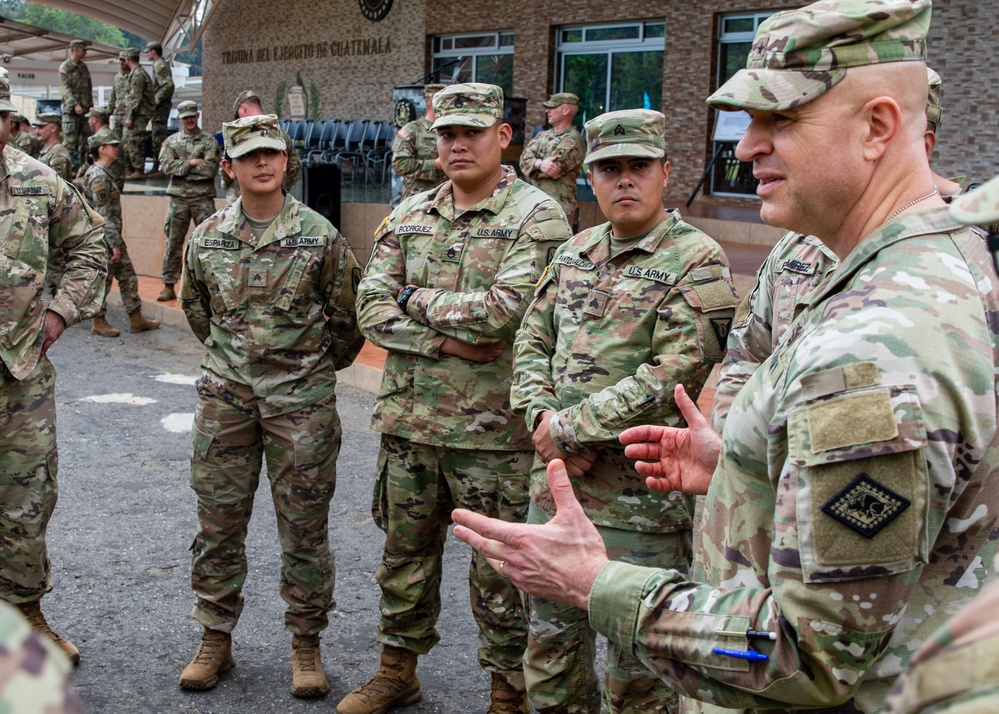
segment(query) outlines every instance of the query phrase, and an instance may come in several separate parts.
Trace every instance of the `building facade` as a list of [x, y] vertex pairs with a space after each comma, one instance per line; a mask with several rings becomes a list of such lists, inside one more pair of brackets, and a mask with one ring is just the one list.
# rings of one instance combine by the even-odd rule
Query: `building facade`
[[[517, 0], [469, 2], [454, 0], [326, 0], [321, 3], [223, 0], [204, 36], [204, 115], [206, 129], [231, 118], [231, 101], [242, 89], [255, 88], [264, 99], [265, 109], [288, 115], [288, 91], [298, 84], [305, 95], [310, 117], [391, 120], [393, 87], [418, 82], [434, 68], [442, 81], [488, 81], [500, 84], [513, 96], [528, 99], [528, 127], [545, 121], [540, 103], [553, 91], [574, 91], [584, 100], [577, 122], [606, 110], [644, 107], [662, 110], [668, 118], [667, 147], [673, 170], [666, 203], [682, 207], [717, 154], [697, 203], [706, 206], [755, 206], [752, 178], [732, 156], [734, 141], [714, 141], [738, 133], [738, 124], [716, 128], [716, 114], [703, 100], [743, 62], [757, 24], [773, 11], [804, 4], [797, 2], [634, 0]], [[977, 0], [937, 1], [929, 41], [930, 64], [943, 76], [945, 110], [933, 166], [945, 176], [966, 175], [979, 182], [999, 173], [999, 97], [987, 89], [999, 84], [999, 71], [991, 50], [994, 3]]]

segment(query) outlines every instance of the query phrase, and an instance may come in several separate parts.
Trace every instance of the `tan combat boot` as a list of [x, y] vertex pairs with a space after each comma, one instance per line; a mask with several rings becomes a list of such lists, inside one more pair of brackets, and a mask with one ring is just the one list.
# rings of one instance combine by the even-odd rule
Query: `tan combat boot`
[[489, 705], [486, 714], [530, 714], [530, 706], [528, 701], [524, 679], [522, 674], [511, 677], [512, 681], [500, 673], [492, 672], [492, 679]]
[[292, 643], [291, 657], [292, 665], [292, 683], [291, 692], [294, 696], [302, 698], [324, 697], [329, 691], [329, 684], [322, 666], [320, 650], [320, 637], [294, 635]]
[[157, 301], [168, 301], [176, 299], [176, 294], [174, 290], [174, 284], [164, 284], [163, 288], [156, 298]]
[[40, 608], [40, 601], [21, 603], [16, 606], [29, 622], [34, 630], [54, 643], [67, 657], [75, 665], [79, 664], [80, 657], [79, 651], [75, 646], [51, 630]]
[[92, 333], [107, 337], [115, 337], [119, 336], [120, 332], [106, 321], [106, 317], [102, 315], [100, 316], [95, 316], [92, 320], [92, 326], [91, 331]]
[[368, 683], [352, 691], [336, 707], [337, 714], [383, 714], [393, 707], [407, 706], [415, 703], [421, 699], [422, 693], [419, 680], [416, 675], [417, 654], [402, 648], [386, 645], [382, 652], [380, 669]]
[[143, 317], [139, 309], [129, 315], [130, 323], [130, 332], [135, 333], [157, 329], [160, 325], [160, 320], [148, 320]]
[[197, 653], [182, 672], [179, 682], [182, 688], [190, 690], [207, 690], [217, 685], [219, 674], [229, 671], [236, 665], [232, 655], [232, 642], [230, 633], [205, 628]]
[[146, 174], [144, 172], [136, 170], [128, 174], [125, 178], [127, 180], [143, 180], [146, 178]]

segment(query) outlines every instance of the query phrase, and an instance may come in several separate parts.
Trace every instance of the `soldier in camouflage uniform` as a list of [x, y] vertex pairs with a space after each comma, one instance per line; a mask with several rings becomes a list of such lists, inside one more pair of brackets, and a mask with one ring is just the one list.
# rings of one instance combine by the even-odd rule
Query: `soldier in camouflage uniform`
[[[79, 660], [79, 650], [50, 629], [41, 610], [39, 601], [53, 588], [45, 540], [47, 525], [57, 503], [57, 475], [55, 371], [45, 353], [66, 328], [97, 313], [107, 268], [101, 217], [90, 209], [73, 188], [42, 163], [7, 145], [12, 106], [6, 70], [0, 72], [0, 235], [0, 376], [0, 599], [18, 607], [35, 629], [55, 643], [74, 663]], [[58, 246], [65, 254], [64, 271], [50, 301], [42, 298], [49, 252]]]
[[206, 347], [194, 426], [191, 484], [198, 498], [199, 531], [193, 545], [192, 584], [197, 600], [192, 616], [206, 628], [197, 654], [180, 677], [185, 689], [202, 690], [214, 686], [220, 673], [233, 667], [231, 634], [244, 607], [241, 591], [247, 572], [244, 542], [262, 463], [266, 460], [282, 552], [280, 596], [286, 601], [285, 626], [292, 634], [293, 695], [303, 697], [323, 696], [329, 688], [320, 660], [319, 637], [334, 606], [334, 560], [328, 537], [329, 504], [334, 493], [341, 429], [335, 405], [336, 371], [350, 365], [364, 341], [356, 325], [354, 302], [361, 271], [347, 243], [329, 222], [281, 190], [287, 150], [275, 115], [265, 115], [225, 123], [223, 130], [227, 159], [223, 167], [241, 179], [243, 194], [196, 230], [188, 246], [181, 289], [182, 306], [193, 331]]
[[[780, 239], [758, 272], [756, 286], [741, 304], [738, 317], [729, 336], [728, 349], [720, 371], [712, 406], [712, 424], [720, 435], [734, 398], [760, 365], [774, 351], [803, 305], [807, 296], [834, 270], [838, 262], [837, 256], [816, 237], [804, 235], [791, 231]], [[932, 156], [936, 141], [936, 132], [942, 120], [942, 80], [934, 70], [927, 68], [928, 96], [926, 112], [927, 128], [924, 138], [928, 159]], [[963, 190], [960, 186], [934, 173], [934, 181], [946, 201]]]
[[[71, 181], [73, 174], [73, 160], [68, 151], [60, 141], [60, 125], [61, 121], [59, 115], [54, 113], [45, 113], [38, 115], [35, 124], [37, 137], [42, 147], [38, 157], [39, 161], [53, 169], [59, 176], [67, 181]], [[55, 294], [57, 287], [61, 281], [62, 272], [64, 268], [64, 258], [61, 248], [53, 246], [48, 255], [48, 264], [46, 274], [46, 283], [51, 294]]]
[[106, 298], [111, 289], [112, 276], [118, 283], [122, 301], [130, 320], [130, 331], [134, 333], [157, 329], [160, 323], [156, 320], [146, 320], [141, 313], [141, 301], [138, 289], [138, 281], [122, 236], [121, 204], [120, 192], [110, 167], [118, 158], [119, 138], [108, 126], [97, 130], [88, 140], [92, 162], [83, 180], [84, 194], [92, 206], [104, 219], [104, 239], [110, 254], [108, 275], [106, 280], [102, 308], [93, 318], [92, 333], [115, 338], [120, 332], [106, 322]]
[[552, 127], [541, 132], [530, 141], [523, 151], [520, 160], [520, 167], [523, 174], [530, 182], [557, 200], [564, 210], [571, 225], [576, 225], [578, 212], [576, 180], [581, 169], [586, 149], [582, 138], [572, 122], [578, 109], [579, 99], [575, 94], [565, 92], [554, 94], [543, 104], [548, 122]]
[[162, 58], [162, 45], [157, 42], [149, 42], [145, 48], [145, 52], [153, 64], [153, 107], [151, 121], [151, 125], [153, 156], [153, 166], [148, 178], [162, 178], [163, 174], [159, 169], [159, 154], [163, 143], [168, 135], [167, 125], [172, 104], [172, 99], [174, 92], [174, 86], [170, 65]]
[[128, 92], [129, 76], [131, 69], [127, 60], [127, 51], [123, 50], [118, 56], [119, 72], [115, 75], [109, 96], [108, 105], [108, 110], [113, 119], [113, 128], [120, 137], [125, 126], [126, 103]]
[[59, 69], [62, 104], [62, 127], [65, 145], [76, 164], [82, 163], [87, 150], [86, 138], [90, 135], [85, 115], [93, 105], [91, 76], [84, 60], [87, 50], [87, 43], [81, 40], [72, 40], [69, 49], [69, 58], [63, 62]]
[[[651, 486], [707, 493], [692, 576], [608, 561], [598, 535], [589, 528], [562, 469], [552, 466], [550, 478], [558, 505], [558, 525], [531, 528], [491, 523], [461, 511], [456, 533], [500, 561], [517, 586], [588, 608], [591, 625], [657, 670], [685, 695], [688, 711], [718, 711], [719, 707], [759, 711], [816, 708], [865, 713], [879, 710], [896, 676], [954, 610], [968, 603], [991, 571], [999, 506], [999, 443], [997, 399], [999, 369], [998, 276], [981, 237], [952, 219], [935, 189], [925, 150], [925, 42], [930, 16], [929, 0], [829, 0], [774, 15], [761, 23], [747, 65], [709, 99], [720, 109], [747, 109], [752, 120], [736, 151], [741, 160], [753, 160], [765, 222], [819, 237], [841, 260], [835, 272], [812, 293], [782, 342], [738, 394], [726, 422], [719, 454], [702, 448], [716, 435], [705, 421], [688, 431], [650, 426], [627, 430], [620, 436]], [[677, 390], [685, 414], [698, 412]]]
[[[110, 114], [108, 109], [94, 106], [87, 115], [88, 122], [91, 132], [95, 134], [103, 128], [108, 128], [120, 142], [120, 134], [110, 129]], [[124, 182], [125, 170], [124, 163], [120, 155], [121, 149], [120, 144], [117, 153], [119, 154], [112, 163], [109, 168], [119, 192], [124, 190]], [[81, 167], [81, 171], [78, 174], [78, 178], [82, 178], [88, 167]]]
[[13, 607], [0, 600], [0, 711], [21, 714], [83, 714], [82, 706], [72, 685], [71, 664], [59, 649], [33, 629], [25, 618]]
[[[527, 513], [529, 472], [533, 454], [530, 433], [509, 406], [513, 339], [536, 283], [557, 247], [569, 237], [569, 229], [559, 205], [540, 191], [517, 179], [514, 170], [501, 166], [501, 155], [513, 132], [502, 120], [503, 89], [489, 84], [456, 84], [439, 91], [433, 98], [439, 155], [449, 180], [433, 190], [404, 200], [376, 231], [376, 242], [358, 294], [358, 320], [367, 339], [389, 351], [371, 427], [382, 434], [373, 506], [375, 521], [387, 534], [377, 579], [382, 590], [378, 639], [383, 645], [381, 668], [371, 681], [350, 693], [337, 707], [339, 714], [367, 714], [415, 702], [423, 696], [415, 670], [418, 655], [427, 653], [440, 640], [435, 625], [440, 609], [441, 562], [451, 507], [457, 504], [509, 521], [523, 521]], [[479, 628], [478, 661], [492, 676], [489, 712], [528, 712], [522, 666], [527, 630], [520, 594], [480, 557], [473, 557], [469, 573], [472, 611]]]
[[[884, 714], [969, 714], [999, 711], [999, 583], [994, 582], [942, 627], [919, 649], [895, 684], [885, 704]], [[968, 225], [990, 225], [999, 221], [999, 176], [971, 194], [951, 203], [950, 214], [959, 222]], [[996, 251], [999, 247], [999, 236], [990, 236], [990, 249]], [[992, 255], [999, 268], [999, 252]]]
[[[246, 90], [238, 95], [233, 105], [234, 120], [245, 117], [264, 114], [260, 98], [254, 90]], [[289, 148], [288, 153], [288, 166], [283, 183], [283, 187], [286, 191], [290, 191], [301, 171], [301, 160], [293, 145], [291, 138], [287, 133], [281, 132]], [[222, 170], [221, 174], [222, 186], [226, 193], [226, 201], [230, 203], [240, 196], [240, 191], [238, 183]]]
[[[674, 387], [682, 383], [693, 396], [699, 393], [713, 365], [721, 360], [736, 300], [724, 251], [711, 238], [681, 220], [678, 211], [666, 211], [661, 203], [669, 172], [664, 139], [665, 117], [657, 111], [627, 110], [603, 114], [586, 123], [589, 175], [598, 203], [610, 222], [578, 234], [560, 248], [539, 284], [515, 342], [511, 407], [525, 415], [537, 450], [532, 471], [529, 523], [545, 523], [555, 514], [544, 470], [552, 458], [582, 461], [574, 490], [616, 559], [649, 567], [670, 567], [686, 574], [692, 557], [691, 535], [694, 499], [675, 492], [664, 494], [649, 492], [616, 438], [627, 427], [650, 422], [677, 425], [683, 423], [672, 399]], [[531, 704], [538, 712], [599, 713], [600, 689], [594, 670], [594, 637], [583, 610], [533, 597], [525, 672]], [[641, 663], [611, 642], [603, 689], [604, 713], [664, 712], [675, 695]], [[618, 202], [625, 195], [632, 204]]]
[[183, 130], [172, 135], [164, 142], [159, 159], [160, 167], [165, 174], [171, 177], [167, 192], [170, 197], [170, 203], [164, 226], [167, 238], [162, 267], [163, 289], [157, 297], [159, 301], [176, 300], [174, 287], [180, 275], [185, 238], [192, 219], [196, 227], [215, 212], [215, 174], [221, 162], [221, 151], [217, 141], [198, 127], [199, 113], [195, 101], [184, 101], [177, 108]]
[[436, 133], [430, 129], [436, 118], [433, 108], [432, 96], [443, 88], [442, 84], [429, 84], [424, 87], [426, 106], [425, 116], [408, 123], [398, 130], [392, 144], [392, 168], [397, 175], [403, 178], [402, 198], [405, 199], [415, 194], [430, 190], [441, 184], [447, 178], [441, 168], [437, 152]]
[[41, 145], [36, 137], [29, 121], [23, 115], [15, 114], [11, 118], [11, 135], [9, 145], [14, 146], [35, 159], [40, 152]]
[[[124, 121], [122, 129], [122, 136], [128, 180], [140, 180], [145, 178], [145, 130], [153, 112], [153, 86], [149, 76], [141, 66], [139, 60], [139, 51], [135, 48], [129, 48], [125, 50], [126, 61], [130, 69], [128, 77], [128, 86], [125, 98]], [[118, 99], [116, 96], [116, 112]]]

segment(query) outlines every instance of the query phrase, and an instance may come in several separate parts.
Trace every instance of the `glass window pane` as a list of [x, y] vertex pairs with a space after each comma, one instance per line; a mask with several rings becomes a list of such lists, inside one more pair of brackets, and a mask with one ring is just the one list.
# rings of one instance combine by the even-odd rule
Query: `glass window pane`
[[485, 36], [463, 37], [455, 38], [454, 45], [455, 49], [480, 48], [492, 48], [496, 47], [496, 37], [493, 35], [483, 35]]
[[513, 54], [495, 54], [493, 55], [481, 55], [476, 57], [476, 77], [474, 81], [494, 84], [503, 88], [505, 95], [510, 96], [513, 90]]
[[645, 26], [645, 36], [647, 39], [652, 38], [665, 38], [665, 23], [656, 23], [654, 24], [650, 23]]
[[455, 62], [455, 58], [448, 58], [434, 57], [432, 67], [435, 72], [442, 70], [435, 80], [441, 83], [463, 83], [473, 81], [473, 57], [465, 57], [459, 62]]
[[611, 28], [591, 28], [586, 30], [586, 41], [608, 41], [628, 39], [640, 39], [640, 28], [636, 25], [631, 26]]
[[725, 19], [723, 25], [723, 33], [746, 32], [755, 32], [755, 17], [734, 17]]
[[611, 76], [610, 110], [645, 108], [662, 111], [663, 52], [614, 53]]
[[752, 44], [750, 41], [743, 43], [726, 43], [720, 45], [720, 52], [719, 71], [721, 75], [719, 78], [719, 86], [729, 79], [740, 69], [745, 68], [748, 57]]
[[563, 43], [576, 42], [581, 42], [583, 39], [583, 29], [573, 29], [571, 30], [563, 30], [561, 34], [561, 40]]
[[504, 33], [500, 35], [500, 39], [499, 43], [501, 47], [514, 47], [514, 33]]
[[608, 54], [604, 53], [596, 54], [568, 55], [564, 57], [564, 71], [562, 91], [574, 93], [580, 98], [580, 108], [574, 119], [574, 124], [581, 129], [585, 121], [607, 111], [606, 103]]

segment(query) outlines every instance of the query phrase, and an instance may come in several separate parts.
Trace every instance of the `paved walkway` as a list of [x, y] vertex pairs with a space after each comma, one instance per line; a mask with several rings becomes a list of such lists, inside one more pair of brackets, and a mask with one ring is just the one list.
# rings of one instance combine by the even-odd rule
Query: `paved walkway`
[[[380, 382], [386, 354], [385, 350], [366, 342], [354, 364], [350, 368], [339, 372], [340, 382], [372, 392], [377, 392]], [[744, 296], [754, 285], [756, 272], [769, 253], [769, 247], [749, 244], [721, 243], [730, 260], [739, 296]], [[157, 302], [156, 297], [163, 286], [158, 278], [139, 276], [139, 290], [143, 305], [143, 314], [148, 318], [160, 319], [162, 323], [183, 327], [188, 326], [179, 301]], [[712, 374], [698, 401], [699, 406], [705, 414], [710, 414], [716, 380], [717, 368]], [[110, 304], [121, 305], [116, 282], [109, 298]]]

